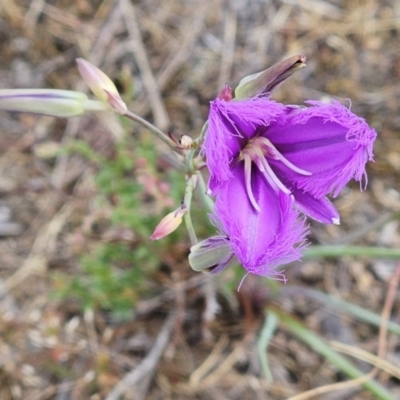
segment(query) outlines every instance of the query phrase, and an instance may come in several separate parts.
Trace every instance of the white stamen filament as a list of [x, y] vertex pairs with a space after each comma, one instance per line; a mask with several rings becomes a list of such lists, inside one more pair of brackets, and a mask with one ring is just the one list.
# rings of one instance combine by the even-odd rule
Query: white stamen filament
[[250, 155], [246, 153], [245, 153], [243, 158], [244, 158], [245, 181], [246, 189], [250, 202], [256, 210], [260, 212], [261, 210], [256, 201], [253, 194], [251, 186], [251, 168], [252, 160]]
[[251, 185], [251, 174], [252, 162], [254, 162], [261, 173], [275, 191], [281, 191], [287, 195], [291, 195], [291, 191], [282, 183], [273, 170], [268, 162], [268, 158], [275, 160], [280, 161], [290, 169], [299, 174], [309, 176], [313, 174], [297, 167], [284, 157], [266, 137], [256, 137], [248, 143], [241, 153], [241, 156], [244, 161], [245, 177], [245, 183], [246, 189], [250, 202], [257, 211], [261, 210], [254, 197]]
[[280, 190], [287, 194], [291, 193], [280, 181], [276, 176], [269, 165], [267, 159], [266, 161], [265, 155], [261, 147], [254, 147], [250, 149], [249, 154], [251, 155], [252, 159], [256, 164], [260, 171], [275, 191]]
[[285, 165], [295, 172], [299, 173], [299, 174], [308, 176], [312, 175], [312, 173], [304, 170], [297, 167], [284, 157], [278, 150], [274, 149], [276, 152], [279, 158], [278, 159]]
[[312, 173], [297, 167], [284, 157], [268, 139], [263, 137], [258, 138], [258, 139], [264, 146], [266, 153], [265, 155], [270, 158], [281, 161], [282, 163], [295, 172], [299, 173], [299, 174], [308, 176], [312, 175]]
[[265, 171], [263, 174], [271, 185], [271, 181], [275, 184], [271, 186], [276, 187], [286, 194], [291, 194], [290, 190], [286, 188], [283, 184], [278, 178], [271, 168], [268, 162], [265, 158], [263, 158], [259, 160], [263, 165]]

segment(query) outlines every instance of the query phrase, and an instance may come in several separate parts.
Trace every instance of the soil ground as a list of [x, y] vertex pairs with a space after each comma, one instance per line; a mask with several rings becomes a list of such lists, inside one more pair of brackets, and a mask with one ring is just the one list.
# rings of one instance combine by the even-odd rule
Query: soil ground
[[[229, 271], [209, 280], [206, 276], [191, 271], [185, 256], [190, 246], [185, 236], [169, 252], [164, 251], [150, 283], [152, 295], [136, 298], [131, 318], [118, 323], [101, 307], [85, 311], [78, 299], [54, 297], [62, 278], [82, 275], [82, 254], [90, 254], [99, 243], [118, 240], [134, 247], [141, 243], [134, 232], [107, 228], [107, 214], [110, 210], [92, 202], [98, 192], [92, 178], [98, 169], [77, 155], [56, 153], [60, 147], [80, 138], [106, 157], [113, 158], [114, 146], [123, 133], [121, 122], [114, 116], [86, 116], [69, 120], [0, 112], [0, 399], [59, 400], [112, 399], [125, 378], [135, 383], [123, 399], [259, 399], [284, 400], [313, 388], [349, 379], [280, 324], [267, 350], [273, 381], [268, 382], [260, 365], [258, 342], [266, 305], [289, 313], [327, 341], [341, 342], [374, 355], [378, 353], [378, 329], [311, 297], [309, 290], [314, 288], [381, 314], [397, 261], [364, 257], [346, 257], [304, 261], [286, 269], [289, 282], [276, 298], [265, 280], [248, 276], [237, 293], [238, 280]], [[0, 88], [54, 88], [87, 91], [73, 61], [79, 56], [102, 68], [124, 92], [132, 77], [136, 92], [128, 107], [166, 131], [196, 136], [207, 117], [208, 105], [225, 83], [235, 86], [242, 78], [296, 53], [307, 56], [307, 67], [291, 78], [274, 94], [275, 100], [300, 105], [308, 99], [351, 99], [351, 110], [366, 119], [379, 133], [374, 150], [376, 162], [368, 164], [368, 188], [361, 193], [357, 184], [350, 184], [335, 201], [343, 222], [340, 227], [311, 223], [314, 244], [351, 244], [399, 248], [400, 98], [400, 2], [394, 0], [266, 1], [122, 0], [2, 0], [0, 4]], [[396, 398], [400, 398], [400, 353], [396, 335], [388, 334], [385, 359], [393, 366], [395, 373], [380, 372], [375, 379]], [[333, 390], [315, 397], [319, 399], [374, 399], [372, 394], [356, 385], [340, 391]], [[159, 187], [151, 207], [159, 211], [173, 202]], [[367, 373], [372, 367], [356, 358], [349, 357], [360, 370]], [[391, 320], [399, 321], [399, 298], [395, 297]], [[137, 127], [131, 129], [133, 137], [145, 134]], [[227, 290], [226, 280], [234, 283]]]

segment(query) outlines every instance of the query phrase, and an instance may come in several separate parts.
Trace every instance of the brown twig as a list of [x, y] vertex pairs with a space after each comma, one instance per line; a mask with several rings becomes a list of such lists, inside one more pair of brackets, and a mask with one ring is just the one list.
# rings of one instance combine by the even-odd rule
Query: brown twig
[[[82, 37], [84, 35], [79, 35], [79, 44], [83, 52], [87, 49], [88, 54], [83, 55], [95, 65], [100, 67], [108, 54], [106, 50], [113, 38], [117, 29], [119, 29], [121, 16], [118, 7], [114, 6], [111, 10], [106, 21], [98, 30], [95, 35]], [[66, 179], [66, 174], [70, 161], [70, 156], [63, 154], [57, 157], [51, 178], [51, 183], [55, 188], [60, 189], [69, 183]], [[81, 125], [80, 119], [69, 119], [63, 137], [62, 144], [65, 145], [76, 136]], [[81, 80], [73, 89], [87, 93], [88, 89], [85, 83]], [[84, 171], [83, 165], [69, 180], [74, 179]], [[115, 115], [109, 114], [105, 120], [110, 124], [115, 119]], [[116, 130], [115, 123], [110, 131], [115, 132]]]
[[118, 400], [124, 393], [127, 397], [128, 395], [127, 391], [132, 389], [138, 382], [152, 372], [155, 368], [170, 339], [177, 316], [176, 311], [171, 311], [164, 323], [156, 340], [149, 353], [135, 369], [127, 373], [112, 390], [108, 395], [105, 400]]
[[[384, 358], [386, 352], [387, 330], [387, 325], [395, 298], [396, 293], [400, 280], [400, 264], [399, 262], [394, 275], [390, 283], [384, 306], [381, 315], [382, 322], [380, 326], [378, 348], [378, 357], [382, 359]], [[379, 365], [376, 365], [370, 372], [358, 378], [343, 382], [323, 386], [307, 391], [295, 396], [291, 397], [287, 400], [306, 400], [319, 395], [330, 392], [347, 389], [350, 389], [360, 385], [365, 382], [375, 377], [379, 371]]]
[[[192, 18], [187, 23], [182, 26], [180, 38], [176, 45], [176, 52], [173, 53], [170, 59], [167, 59], [164, 65], [160, 70], [156, 77], [157, 86], [161, 92], [164, 89], [168, 83], [181, 66], [190, 58], [195, 43], [203, 28], [205, 18], [210, 8], [208, 2], [203, 2], [197, 6]], [[138, 107], [136, 111], [141, 115], [146, 114], [149, 110], [149, 99], [140, 96], [138, 100]]]
[[30, 253], [20, 268], [12, 275], [5, 280], [4, 285], [7, 290], [11, 290], [25, 279], [33, 274], [42, 274], [46, 271], [48, 262], [47, 255], [55, 250], [58, 235], [71, 214], [73, 209], [71, 202], [66, 202], [48, 224], [47, 224], [38, 232]]
[[119, 0], [119, 6], [130, 37], [134, 44], [133, 49], [140, 72], [143, 79], [143, 83], [148, 94], [156, 125], [163, 129], [167, 129], [170, 123], [170, 121], [155, 79], [151, 70], [150, 63], [147, 56], [146, 50], [144, 46], [142, 36], [136, 16], [134, 7], [128, 0]]
[[229, 83], [231, 70], [234, 56], [235, 42], [237, 19], [236, 11], [231, 7], [233, 9], [226, 11], [223, 43], [223, 47], [221, 59], [221, 63], [218, 87], [219, 89], [223, 88], [225, 84]]
[[[142, 300], [137, 306], [135, 310], [136, 316], [142, 316], [150, 313], [159, 307], [166, 302], [173, 299], [176, 295], [174, 286], [161, 294], [149, 300]], [[183, 282], [181, 286], [182, 290], [188, 290], [194, 287], [204, 285], [208, 278], [208, 276], [202, 274], [200, 275], [196, 275]]]

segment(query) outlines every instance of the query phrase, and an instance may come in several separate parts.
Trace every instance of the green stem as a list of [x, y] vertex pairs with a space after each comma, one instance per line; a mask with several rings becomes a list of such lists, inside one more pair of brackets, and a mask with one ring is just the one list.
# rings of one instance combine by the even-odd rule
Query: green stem
[[192, 245], [197, 244], [198, 240], [194, 229], [191, 217], [191, 205], [193, 193], [194, 190], [197, 185], [198, 179], [198, 174], [196, 174], [191, 176], [187, 179], [186, 186], [184, 200], [183, 202], [187, 210], [183, 217], [187, 228]]
[[[281, 288], [281, 296], [285, 298], [292, 295], [303, 295], [321, 302], [327, 306], [353, 316], [360, 320], [371, 324], [377, 327], [381, 327], [382, 321], [381, 316], [364, 308], [354, 304], [333, 296], [324, 293], [318, 290], [298, 286], [288, 285]], [[400, 336], [400, 325], [392, 321], [388, 321], [387, 326], [388, 331]]]
[[[349, 361], [330, 347], [328, 343], [321, 339], [319, 336], [312, 332], [288, 314], [275, 310], [284, 326], [312, 349], [324, 357], [348, 376], [352, 378], [358, 378], [366, 374], [359, 370]], [[395, 400], [395, 398], [382, 386], [374, 380], [370, 380], [360, 384], [365, 388], [382, 400]]]
[[272, 380], [272, 375], [269, 366], [267, 358], [267, 349], [270, 342], [279, 323], [279, 319], [276, 313], [269, 309], [265, 318], [264, 324], [262, 328], [260, 333], [260, 337], [258, 343], [258, 348], [260, 360], [266, 378], [270, 383]]
[[149, 131], [166, 144], [175, 152], [179, 154], [183, 154], [181, 150], [177, 149], [176, 144], [163, 132], [155, 126], [149, 122], [139, 116], [128, 110], [124, 115], [125, 116], [130, 119], [140, 124], [149, 130]]
[[199, 179], [197, 187], [197, 193], [199, 197], [201, 202], [208, 212], [212, 213], [214, 209], [214, 203], [212, 199], [207, 195], [207, 186], [205, 182], [204, 178], [200, 171], [198, 172], [199, 178]]
[[197, 145], [196, 147], [198, 147], [204, 139], [206, 133], [208, 128], [208, 119], [204, 124], [202, 128], [201, 132], [198, 138], [194, 140]]
[[[187, 150], [185, 154], [185, 163], [190, 171], [195, 172], [197, 169], [193, 162], [195, 155], [199, 152], [200, 148], [200, 145], [203, 140], [208, 127], [208, 121], [206, 121], [203, 126], [199, 136], [193, 141], [193, 147], [191, 150]], [[198, 157], [202, 159], [201, 155]]]
[[203, 141], [203, 139], [208, 127], [208, 121], [206, 121], [202, 128], [202, 129], [199, 136], [193, 141], [194, 147], [193, 145], [193, 149], [187, 151], [185, 155], [185, 161], [187, 166], [189, 170], [194, 172], [195, 171], [195, 167], [193, 161], [195, 154], [199, 151], [201, 142]]
[[369, 247], [357, 246], [329, 245], [323, 246], [311, 246], [304, 251], [304, 257], [307, 258], [333, 257], [346, 256], [355, 256], [370, 257], [381, 258], [400, 259], [400, 249], [387, 248], [381, 247]]

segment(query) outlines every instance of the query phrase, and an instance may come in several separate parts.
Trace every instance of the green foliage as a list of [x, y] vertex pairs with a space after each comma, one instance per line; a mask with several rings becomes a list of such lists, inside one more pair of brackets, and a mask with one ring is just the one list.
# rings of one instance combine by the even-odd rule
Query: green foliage
[[98, 164], [102, 164], [106, 160], [97, 153], [90, 147], [88, 143], [82, 140], [75, 140], [60, 150], [60, 153], [74, 153], [79, 154], [83, 157], [90, 161]]
[[[62, 298], [71, 297], [78, 298], [84, 308], [101, 308], [111, 312], [119, 320], [129, 318], [137, 300], [149, 290], [150, 278], [159, 264], [158, 252], [172, 240], [181, 240], [186, 236], [184, 228], [159, 243], [149, 242], [149, 237], [162, 216], [152, 213], [152, 199], [146, 199], [141, 185], [137, 180], [137, 159], [145, 165], [146, 173], [157, 178], [155, 150], [151, 141], [138, 144], [128, 140], [115, 144], [115, 156], [111, 159], [107, 159], [97, 154], [84, 141], [75, 141], [68, 150], [79, 154], [96, 165], [99, 169], [94, 178], [99, 191], [96, 201], [99, 206], [112, 210], [108, 221], [109, 229], [127, 229], [134, 234], [136, 240], [132, 242], [124, 242], [120, 239], [95, 244], [93, 249], [81, 258], [82, 273], [65, 283], [65, 276], [57, 295]], [[161, 177], [171, 182], [171, 192], [178, 205], [181, 200], [178, 196], [184, 193], [184, 176], [174, 171]]]
[[100, 245], [93, 253], [83, 256], [81, 262], [83, 272], [82, 276], [75, 277], [66, 288], [64, 295], [72, 295], [80, 300], [85, 308], [101, 308], [111, 311], [117, 319], [123, 319], [130, 316], [132, 311], [133, 306], [145, 289], [145, 284], [144, 279], [146, 274], [153, 269], [157, 262], [157, 260], [145, 247], [134, 250], [130, 249], [128, 245], [124, 243], [106, 243]]

